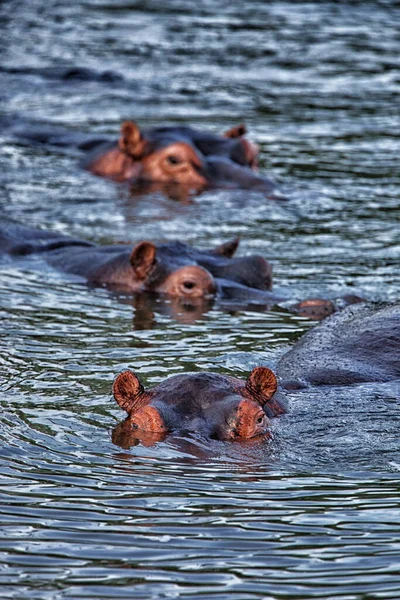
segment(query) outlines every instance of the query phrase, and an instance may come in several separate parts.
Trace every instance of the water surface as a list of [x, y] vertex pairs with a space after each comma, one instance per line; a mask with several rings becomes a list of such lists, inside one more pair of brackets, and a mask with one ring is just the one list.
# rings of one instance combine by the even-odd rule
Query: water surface
[[[0, 261], [0, 431], [1, 435], [0, 562], [1, 597], [22, 599], [119, 598], [342, 598], [400, 598], [400, 500], [399, 385], [371, 384], [290, 394], [290, 412], [273, 423], [274, 441], [262, 444], [233, 444], [175, 437], [151, 447], [120, 448], [111, 442], [111, 431], [123, 416], [111, 397], [111, 383], [116, 372], [129, 366], [150, 386], [171, 374], [208, 369], [243, 377], [258, 363], [274, 367], [278, 359], [312, 323], [279, 307], [268, 313], [246, 311], [230, 314], [215, 304], [200, 312], [175, 302], [117, 297], [104, 289], [90, 288], [43, 265], [39, 259], [18, 262], [5, 258]], [[399, 76], [400, 12], [395, 2], [246, 2], [132, 1], [40, 2], [21, 0], [0, 5], [0, 116], [61, 126], [72, 131], [117, 135], [121, 120], [131, 117], [144, 126], [183, 123], [219, 132], [245, 120], [252, 138], [261, 145], [261, 170], [277, 181], [290, 200], [281, 204], [247, 191], [210, 191], [183, 203], [159, 192], [132, 195], [127, 188], [80, 171], [76, 154], [26, 145], [1, 128], [0, 215], [6, 219], [100, 242], [181, 239], [205, 248], [240, 235], [240, 253], [261, 253], [273, 263], [276, 290], [285, 289], [296, 299], [317, 296], [335, 298], [350, 292], [376, 302], [390, 302], [399, 298]]]

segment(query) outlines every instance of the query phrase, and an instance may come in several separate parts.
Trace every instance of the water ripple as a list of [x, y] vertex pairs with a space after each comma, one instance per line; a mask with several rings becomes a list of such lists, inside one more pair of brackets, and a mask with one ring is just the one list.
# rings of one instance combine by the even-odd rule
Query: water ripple
[[[237, 600], [315, 598], [351, 600], [400, 597], [399, 558], [400, 455], [399, 450], [398, 382], [289, 394], [290, 412], [274, 421], [272, 442], [232, 444], [172, 435], [154, 446], [119, 447], [112, 442], [112, 430], [123, 417], [111, 396], [112, 377], [126, 366], [137, 371], [145, 385], [154, 385], [170, 374], [211, 370], [243, 377], [257, 364], [275, 365], [280, 355], [313, 324], [279, 306], [267, 313], [248, 311], [228, 313], [215, 303], [200, 312], [164, 299], [133, 299], [90, 288], [47, 267], [39, 260], [14, 261], [0, 258], [0, 531], [0, 597], [39, 600], [193, 597]], [[274, 264], [275, 288], [295, 300], [316, 296], [336, 298], [350, 292], [381, 303], [398, 299], [399, 282], [398, 67], [398, 8], [394, 2], [350, 3], [226, 2], [92, 0], [82, 3], [21, 1], [18, 10], [7, 0], [0, 7], [2, 25], [0, 81], [3, 117], [58, 125], [74, 131], [117, 135], [121, 119], [132, 118], [147, 126], [179, 122], [221, 132], [244, 120], [260, 148], [260, 168], [279, 183], [290, 202], [271, 202], [256, 192], [219, 190], [185, 200], [179, 193], [141, 193], [80, 171], [76, 152], [28, 146], [1, 128], [0, 212], [3, 218], [98, 242], [181, 239], [204, 248], [241, 235], [240, 253], [260, 253]]]

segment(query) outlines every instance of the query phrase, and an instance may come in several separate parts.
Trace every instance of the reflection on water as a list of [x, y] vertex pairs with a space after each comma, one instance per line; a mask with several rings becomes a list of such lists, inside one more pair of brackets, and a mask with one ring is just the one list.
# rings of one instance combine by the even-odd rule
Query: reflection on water
[[[120, 297], [107, 290], [82, 285], [50, 269], [6, 260], [0, 263], [0, 431], [2, 439], [0, 466], [0, 597], [25, 599], [194, 597], [199, 598], [400, 598], [399, 463], [398, 383], [374, 384], [291, 393], [289, 413], [273, 421], [274, 440], [260, 444], [219, 442], [169, 436], [164, 441], [121, 448], [113, 442], [122, 415], [110, 396], [114, 374], [130, 366], [150, 386], [173, 374], [205, 370], [243, 376], [260, 363], [273, 367], [284, 352], [313, 322], [278, 306], [266, 313], [251, 309], [226, 312], [216, 303], [206, 307], [153, 297]], [[338, 299], [347, 293], [382, 302], [398, 299], [399, 282], [398, 67], [398, 10], [392, 2], [360, 3], [215, 2], [152, 2], [91, 0], [85, 3], [22, 1], [17, 7], [7, 0], [0, 5], [2, 65], [0, 69], [1, 119], [22, 118], [95, 135], [115, 135], [123, 119], [132, 118], [145, 126], [180, 123], [219, 132], [245, 120], [251, 138], [261, 145], [260, 172], [277, 181], [290, 202], [270, 202], [261, 193], [238, 190], [206, 190], [198, 196], [176, 187], [135, 189], [96, 177], [80, 169], [76, 153], [19, 143], [1, 127], [0, 215], [16, 222], [102, 243], [179, 239], [199, 247], [210, 247], [240, 235], [240, 253], [264, 255], [274, 266], [275, 291], [290, 289], [292, 303], [308, 298]]]
[[133, 199], [137, 197], [141, 199], [149, 194], [154, 195], [160, 194], [165, 196], [170, 200], [186, 204], [193, 202], [195, 197], [204, 190], [195, 190], [191, 187], [183, 184], [168, 183], [150, 182], [143, 181], [141, 182], [137, 182], [129, 185], [129, 193], [131, 198]]
[[153, 328], [156, 324], [156, 312], [162, 312], [162, 314], [176, 320], [180, 323], [188, 325], [193, 324], [200, 320], [210, 309], [214, 303], [214, 299], [173, 297], [167, 298], [156, 295], [142, 293], [135, 295], [133, 304], [134, 308], [133, 327], [137, 330]]

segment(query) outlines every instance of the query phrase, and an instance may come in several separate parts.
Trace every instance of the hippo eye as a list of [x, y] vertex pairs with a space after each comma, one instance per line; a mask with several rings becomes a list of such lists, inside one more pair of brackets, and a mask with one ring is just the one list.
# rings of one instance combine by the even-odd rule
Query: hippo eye
[[175, 155], [168, 155], [166, 158], [167, 162], [172, 165], [177, 165], [181, 163], [182, 162], [180, 158]]
[[190, 281], [184, 281], [183, 284], [184, 288], [189, 289], [189, 290], [194, 288], [196, 284], [194, 282]]
[[256, 422], [257, 424], [261, 424], [264, 421], [265, 415], [261, 415], [257, 418]]

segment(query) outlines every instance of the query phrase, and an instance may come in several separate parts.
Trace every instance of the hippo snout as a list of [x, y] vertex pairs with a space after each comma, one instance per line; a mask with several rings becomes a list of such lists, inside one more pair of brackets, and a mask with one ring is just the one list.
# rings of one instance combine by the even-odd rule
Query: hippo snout
[[243, 398], [235, 395], [227, 398], [219, 404], [218, 410], [208, 417], [210, 424], [210, 437], [217, 440], [229, 441], [249, 439], [260, 436], [267, 437], [272, 437], [270, 430], [270, 421], [260, 404], [252, 400]]
[[195, 265], [190, 265], [179, 268], [168, 276], [158, 291], [172, 295], [190, 298], [208, 298], [213, 297], [216, 293], [217, 288], [216, 283], [212, 275], [205, 268]]

